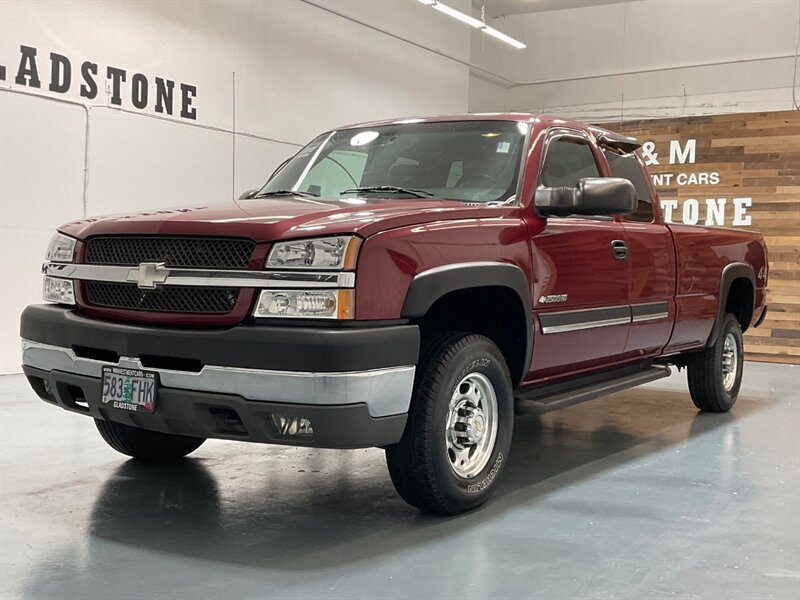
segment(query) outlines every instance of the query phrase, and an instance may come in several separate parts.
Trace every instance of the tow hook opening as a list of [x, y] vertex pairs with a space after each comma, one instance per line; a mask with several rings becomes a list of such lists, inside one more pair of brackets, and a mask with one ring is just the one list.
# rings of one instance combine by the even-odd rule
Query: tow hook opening
[[223, 407], [210, 407], [209, 412], [216, 425], [216, 432], [223, 434], [235, 436], [247, 436], [249, 433], [237, 411], [231, 408]]
[[28, 380], [35, 393], [43, 400], [57, 405], [57, 399], [54, 388], [51, 385], [46, 379], [40, 377], [28, 376]]
[[58, 383], [58, 388], [59, 396], [66, 407], [81, 412], [88, 413], [90, 412], [88, 403], [85, 393], [81, 387], [75, 385], [63, 384]]

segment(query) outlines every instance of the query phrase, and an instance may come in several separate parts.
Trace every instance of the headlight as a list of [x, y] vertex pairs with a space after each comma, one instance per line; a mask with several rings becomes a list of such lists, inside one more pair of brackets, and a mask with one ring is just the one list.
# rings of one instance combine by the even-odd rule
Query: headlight
[[76, 240], [72, 238], [56, 232], [51, 239], [48, 246], [46, 256], [46, 261], [63, 262], [73, 262]]
[[354, 269], [361, 240], [354, 236], [336, 236], [330, 237], [277, 243], [272, 247], [266, 262], [266, 267], [291, 268], [304, 269], [308, 268], [323, 269]]
[[46, 276], [45, 275], [43, 287], [43, 300], [50, 302], [75, 305], [74, 285], [72, 280]]
[[354, 289], [336, 289], [334, 290], [265, 290], [261, 291], [253, 315], [262, 318], [310, 318], [333, 319], [352, 319], [354, 315]]

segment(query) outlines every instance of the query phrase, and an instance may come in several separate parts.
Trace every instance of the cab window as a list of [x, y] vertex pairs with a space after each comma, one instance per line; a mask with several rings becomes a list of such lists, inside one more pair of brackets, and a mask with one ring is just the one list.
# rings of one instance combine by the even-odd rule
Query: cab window
[[587, 142], [570, 138], [558, 138], [549, 144], [545, 161], [541, 174], [541, 184], [548, 187], [575, 187], [580, 179], [590, 177], [600, 177], [599, 171], [591, 149]]

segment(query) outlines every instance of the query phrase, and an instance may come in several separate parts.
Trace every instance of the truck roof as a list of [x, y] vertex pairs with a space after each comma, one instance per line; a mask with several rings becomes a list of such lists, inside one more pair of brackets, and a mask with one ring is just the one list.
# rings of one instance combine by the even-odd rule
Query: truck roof
[[385, 119], [349, 125], [340, 129], [358, 128], [368, 126], [377, 126], [395, 124], [426, 122], [469, 121], [485, 121], [489, 120], [504, 121], [531, 122], [538, 120], [547, 121], [559, 120], [564, 123], [569, 123], [586, 129], [586, 125], [558, 118], [554, 116], [530, 113], [508, 112], [492, 112], [488, 113], [462, 113], [426, 116], [404, 117], [393, 119]]
[[537, 123], [544, 127], [562, 126], [587, 131], [600, 142], [604, 142], [628, 152], [632, 151], [640, 146], [636, 138], [625, 136], [604, 128], [546, 114], [510, 112], [493, 112], [491, 113], [467, 113], [391, 119], [387, 119], [348, 125], [337, 129], [348, 129], [409, 123], [460, 121], [510, 121], [532, 123]]

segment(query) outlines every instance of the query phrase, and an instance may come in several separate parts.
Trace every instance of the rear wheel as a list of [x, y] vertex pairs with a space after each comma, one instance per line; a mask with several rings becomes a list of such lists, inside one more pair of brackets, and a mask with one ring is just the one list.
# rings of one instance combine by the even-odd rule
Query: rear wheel
[[448, 332], [433, 335], [423, 342], [408, 421], [403, 437], [399, 443], [386, 448], [386, 457], [390, 475], [399, 494], [410, 504], [424, 510], [441, 514], [457, 514], [474, 508], [486, 502], [494, 490], [497, 479], [508, 457], [513, 425], [513, 401], [510, 377], [504, 358], [495, 344], [485, 336]]
[[170, 461], [186, 456], [198, 448], [204, 442], [205, 438], [169, 434], [133, 427], [112, 421], [95, 419], [96, 426], [105, 442], [115, 450], [121, 453], [138, 459], [150, 461]]
[[726, 412], [732, 408], [737, 399], [741, 383], [743, 368], [743, 341], [741, 327], [737, 319], [732, 314], [726, 314], [724, 318], [722, 328], [716, 341], [704, 351], [693, 356], [687, 365], [689, 390], [695, 406], [700, 410], [712, 412]]

